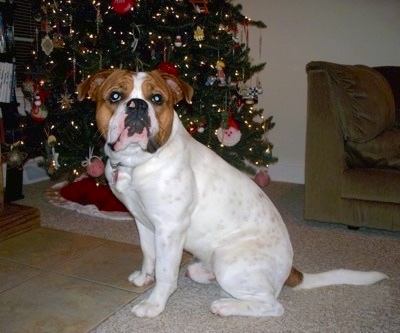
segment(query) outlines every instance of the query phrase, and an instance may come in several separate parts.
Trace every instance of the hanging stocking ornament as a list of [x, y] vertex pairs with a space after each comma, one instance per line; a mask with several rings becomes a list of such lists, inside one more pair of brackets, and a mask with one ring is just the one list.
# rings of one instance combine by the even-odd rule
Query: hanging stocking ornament
[[86, 159], [86, 160], [82, 161], [82, 166], [86, 167], [86, 171], [88, 175], [95, 178], [99, 177], [104, 174], [105, 167], [104, 163], [101, 158], [95, 155], [93, 155], [94, 148], [90, 146], [89, 151], [89, 155]]
[[121, 15], [125, 15], [126, 14], [132, 9], [135, 4], [135, 0], [112, 0], [112, 7], [115, 12]]

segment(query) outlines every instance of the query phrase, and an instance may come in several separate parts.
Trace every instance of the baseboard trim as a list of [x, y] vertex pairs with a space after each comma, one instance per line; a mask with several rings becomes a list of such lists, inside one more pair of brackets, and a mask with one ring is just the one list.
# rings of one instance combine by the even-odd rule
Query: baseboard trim
[[279, 163], [274, 164], [269, 167], [269, 174], [272, 181], [277, 181], [293, 183], [300, 184], [304, 184], [304, 165], [299, 164], [295, 164], [285, 163], [277, 162]]

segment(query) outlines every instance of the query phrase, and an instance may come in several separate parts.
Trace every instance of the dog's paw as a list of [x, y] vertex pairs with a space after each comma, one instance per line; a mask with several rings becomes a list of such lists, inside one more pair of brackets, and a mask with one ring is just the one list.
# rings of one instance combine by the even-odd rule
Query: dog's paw
[[270, 302], [254, 301], [247, 301], [235, 299], [227, 298], [223, 298], [213, 302], [211, 306], [211, 310], [215, 315], [224, 316], [253, 316], [257, 317], [272, 316], [279, 316], [283, 315], [284, 311], [283, 307], [279, 302], [275, 301]]
[[140, 271], [136, 271], [132, 273], [128, 278], [129, 281], [139, 287], [145, 286], [149, 286], [153, 284], [154, 282], [154, 278], [152, 275], [144, 273]]
[[200, 283], [208, 284], [212, 282], [216, 278], [213, 272], [209, 272], [204, 266], [201, 262], [197, 262], [188, 266], [188, 268], [185, 274], [186, 277], [190, 277], [193, 281]]
[[150, 318], [158, 316], [164, 309], [166, 307], [164, 305], [149, 302], [148, 300], [144, 300], [132, 308], [132, 313], [138, 317], [146, 317]]
[[221, 299], [213, 302], [211, 306], [211, 312], [216, 315], [221, 316], [229, 316], [234, 314], [233, 308], [231, 300], [227, 299]]

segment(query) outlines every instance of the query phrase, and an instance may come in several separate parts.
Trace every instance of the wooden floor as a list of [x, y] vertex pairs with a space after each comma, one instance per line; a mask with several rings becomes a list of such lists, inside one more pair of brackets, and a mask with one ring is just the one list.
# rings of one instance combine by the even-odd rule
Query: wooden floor
[[36, 228], [40, 226], [40, 213], [39, 209], [27, 206], [16, 204], [9, 203], [5, 203], [4, 207], [4, 211], [0, 215], [0, 241], [16, 235], [30, 230]]

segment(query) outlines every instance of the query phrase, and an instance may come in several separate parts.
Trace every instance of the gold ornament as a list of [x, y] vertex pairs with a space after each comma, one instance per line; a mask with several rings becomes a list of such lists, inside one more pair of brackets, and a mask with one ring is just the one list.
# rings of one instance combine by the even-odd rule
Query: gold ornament
[[204, 30], [199, 26], [197, 26], [196, 30], [194, 32], [194, 38], [196, 41], [200, 41], [204, 40]]
[[61, 35], [62, 34], [56, 33], [55, 33], [53, 37], [53, 41], [52, 41], [55, 49], [56, 48], [64, 48], [65, 44], [65, 43]]
[[53, 135], [49, 135], [47, 141], [47, 142], [50, 147], [54, 147], [57, 142], [57, 140], [55, 136]]
[[57, 101], [61, 104], [61, 108], [64, 109], [68, 110], [71, 109], [73, 102], [74, 102], [70, 94], [66, 93], [64, 94], [62, 94], [60, 99]]

